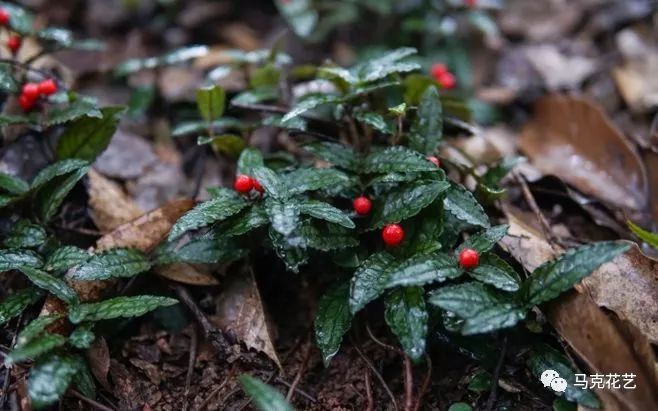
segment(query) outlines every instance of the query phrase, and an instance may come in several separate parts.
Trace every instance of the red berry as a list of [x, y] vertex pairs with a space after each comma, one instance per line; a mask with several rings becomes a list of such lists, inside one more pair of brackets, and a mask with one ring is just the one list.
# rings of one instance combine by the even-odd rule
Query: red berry
[[264, 190], [261, 184], [254, 178], [252, 178], [253, 187], [257, 192], [262, 193], [264, 192]]
[[8, 25], [8, 24], [10, 20], [10, 16], [8, 12], [3, 8], [0, 8], [0, 25], [4, 26]]
[[20, 36], [14, 35], [7, 40], [7, 46], [10, 51], [15, 54], [17, 53], [20, 48], [22, 44], [22, 39]]
[[445, 72], [439, 76], [437, 80], [443, 89], [450, 89], [454, 88], [456, 84], [456, 80], [455, 76], [451, 73], [449, 72]]
[[370, 212], [372, 207], [372, 203], [370, 199], [369, 198], [364, 196], [361, 196], [353, 200], [353, 207], [357, 214], [362, 215], [366, 215]]
[[438, 167], [440, 167], [440, 161], [437, 157], [433, 156], [427, 156], [426, 159], [434, 164]]
[[234, 184], [234, 188], [236, 192], [243, 193], [248, 193], [254, 187], [253, 180], [250, 176], [246, 175], [238, 175], [235, 180]]
[[390, 246], [395, 246], [399, 245], [402, 241], [404, 237], [404, 230], [400, 225], [396, 224], [391, 224], [384, 227], [382, 231], [382, 237], [385, 243]]
[[58, 87], [54, 80], [50, 79], [47, 79], [38, 84], [38, 90], [40, 94], [45, 96], [49, 96], [56, 93], [58, 89]]
[[472, 8], [477, 6], [477, 0], [464, 0], [465, 5]]
[[25, 83], [22, 89], [22, 95], [23, 95], [28, 99], [32, 101], [36, 101], [39, 97], [40, 93], [39, 91], [39, 87], [40, 86], [35, 83]]
[[440, 76], [448, 72], [448, 70], [445, 64], [441, 63], [436, 63], [432, 65], [430, 72], [433, 77], [438, 81]]
[[34, 108], [35, 100], [33, 100], [29, 99], [26, 95], [22, 94], [18, 97], [18, 102], [21, 108], [24, 112], [28, 112], [32, 110]]
[[477, 267], [479, 263], [480, 254], [475, 250], [470, 248], [466, 248], [460, 252], [459, 257], [459, 263], [462, 268], [467, 269], [471, 269]]

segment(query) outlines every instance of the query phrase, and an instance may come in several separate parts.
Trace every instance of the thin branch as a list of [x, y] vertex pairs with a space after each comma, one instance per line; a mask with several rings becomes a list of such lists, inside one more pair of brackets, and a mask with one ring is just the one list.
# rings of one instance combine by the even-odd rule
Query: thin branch
[[413, 373], [412, 364], [410, 359], [408, 355], [404, 354], [403, 353], [404, 374], [405, 399], [404, 411], [412, 411], [414, 402], [413, 399]]
[[432, 363], [431, 358], [426, 352], [425, 357], [427, 364], [427, 372], [424, 379], [419, 392], [414, 411], [417, 411], [421, 408], [422, 400], [429, 387], [431, 381], [432, 369]]
[[390, 389], [381, 375], [363, 352], [359, 349], [357, 345], [352, 340], [352, 345], [356, 351], [362, 359], [374, 374], [381, 384], [389, 396], [394, 407], [396, 411], [399, 409], [395, 397]]
[[495, 404], [497, 393], [498, 386], [498, 382], [504, 361], [507, 349], [507, 344], [508, 340], [506, 335], [503, 339], [503, 344], [500, 356], [496, 365], [493, 376], [491, 389], [490, 394], [488, 398], [486, 409], [488, 411], [492, 411]]
[[366, 411], [374, 411], [374, 400], [371, 385], [370, 378], [370, 374], [368, 369], [364, 369], [364, 382], [366, 390], [367, 404], [367, 406]]
[[69, 391], [68, 392], [74, 396], [99, 410], [104, 411], [115, 411], [114, 409], [104, 405], [96, 401], [85, 396], [79, 392], [73, 389], [69, 389]]
[[[313, 403], [317, 403], [317, 399], [312, 396], [306, 392], [298, 388], [294, 388], [295, 391]], [[291, 389], [292, 385], [292, 384], [282, 379], [282, 378], [278, 376], [275, 378], [275, 382], [282, 384]]]
[[187, 411], [189, 406], [189, 402], [188, 400], [192, 378], [197, 355], [198, 341], [197, 331], [196, 327], [192, 327], [192, 332], [191, 336], [190, 349], [187, 373], [185, 382], [184, 395], [184, 402], [183, 411]]
[[311, 345], [310, 341], [309, 341], [303, 357], [302, 362], [299, 367], [299, 369], [292, 383], [286, 396], [286, 399], [290, 402], [292, 399], [296, 387], [300, 381], [308, 361], [310, 357], [311, 349], [310, 351]]

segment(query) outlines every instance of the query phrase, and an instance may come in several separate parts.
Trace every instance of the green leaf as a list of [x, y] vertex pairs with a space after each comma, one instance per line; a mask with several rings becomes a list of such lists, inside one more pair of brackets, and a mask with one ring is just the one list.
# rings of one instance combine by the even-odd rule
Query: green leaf
[[469, 390], [477, 393], [481, 393], [489, 391], [491, 387], [492, 383], [492, 378], [490, 374], [486, 371], [482, 371], [477, 374], [472, 378], [467, 387]]
[[331, 360], [339, 350], [344, 334], [349, 330], [352, 318], [348, 301], [349, 299], [349, 287], [347, 283], [341, 283], [330, 288], [324, 296], [320, 299], [315, 320], [315, 336], [318, 347], [322, 353], [322, 356], [325, 367], [328, 366]]
[[62, 396], [69, 386], [74, 376], [78, 371], [77, 361], [72, 357], [64, 354], [53, 353], [49, 355], [41, 358], [30, 370], [28, 381], [28, 393], [32, 406], [38, 409], [43, 408], [55, 402]]
[[48, 258], [44, 266], [45, 270], [50, 271], [57, 271], [66, 270], [82, 263], [91, 258], [91, 255], [86, 250], [73, 246], [68, 245], [56, 249]]
[[356, 83], [358, 80], [350, 71], [344, 68], [340, 67], [320, 67], [317, 72], [318, 76], [325, 78], [332, 79], [341, 79], [345, 84], [350, 85]]
[[96, 399], [96, 388], [94, 378], [85, 360], [80, 357], [76, 357], [78, 368], [78, 372], [74, 375], [73, 379], [73, 383], [75, 386], [82, 394], [91, 399]]
[[153, 69], [159, 67], [178, 64], [207, 55], [210, 49], [208, 46], [194, 45], [193, 46], [183, 47], [172, 51], [158, 57], [152, 57], [144, 59], [131, 59], [124, 62], [115, 68], [115, 75], [121, 77], [146, 69]]
[[197, 106], [202, 118], [207, 122], [219, 119], [224, 113], [225, 103], [226, 97], [224, 89], [215, 85], [210, 87], [198, 89], [196, 95]]
[[16, 292], [8, 296], [5, 300], [0, 303], [0, 325], [3, 325], [11, 319], [17, 316], [21, 313], [28, 307], [41, 299], [43, 295], [39, 290], [32, 288], [28, 288]]
[[54, 180], [37, 191], [34, 198], [34, 205], [36, 213], [43, 222], [47, 222], [54, 217], [64, 200], [80, 179], [86, 175], [89, 170], [90, 166], [85, 166], [67, 175], [58, 177]]
[[83, 263], [71, 272], [71, 278], [80, 281], [104, 280], [111, 278], [129, 278], [146, 271], [150, 269], [150, 263], [147, 257], [140, 251], [136, 249], [126, 248], [114, 248], [92, 256], [87, 262]]
[[[9, 94], [17, 93], [19, 90], [19, 85], [12, 73], [12, 66], [6, 63], [2, 63], [0, 66], [0, 91]], [[27, 123], [27, 118], [20, 116], [9, 116], [7, 117], [11, 122], [11, 119], [15, 119], [24, 118]], [[0, 123], [5, 123], [4, 121], [0, 121]], [[7, 115], [0, 116], [0, 117], [1, 118]]]
[[93, 323], [88, 323], [78, 326], [69, 336], [69, 343], [75, 347], [81, 349], [85, 349], [89, 348], [95, 339], [95, 335], [92, 330], [93, 326]]
[[309, 257], [309, 254], [306, 249], [306, 240], [301, 234], [294, 232], [286, 236], [280, 234], [272, 228], [269, 231], [269, 238], [277, 255], [285, 264], [287, 269], [298, 274], [299, 271], [299, 267], [307, 262]]
[[244, 390], [251, 399], [256, 409], [263, 411], [294, 411], [294, 409], [280, 392], [268, 385], [257, 379], [243, 373], [239, 378], [241, 384]]
[[[49, 112], [47, 124], [50, 126], [61, 124], [85, 117], [99, 119], [103, 119], [103, 112], [98, 107], [97, 103], [94, 99], [78, 97], [75, 101], [71, 102], [68, 106], [62, 108], [58, 107]], [[76, 157], [91, 160], [94, 158]]]
[[314, 142], [303, 146], [304, 149], [313, 155], [338, 167], [352, 171], [358, 171], [361, 166], [361, 161], [357, 154], [351, 149], [341, 144], [328, 142]]
[[400, 62], [400, 60], [417, 53], [416, 48], [404, 47], [388, 52], [383, 55], [369, 60], [354, 68], [360, 80], [364, 82], [373, 82], [384, 78], [391, 74], [398, 73], [404, 73], [417, 70], [421, 68], [419, 64], [415, 63]]
[[576, 380], [575, 373], [571, 368], [569, 360], [559, 352], [546, 344], [538, 344], [533, 347], [530, 357], [527, 362], [528, 367], [537, 380], [540, 380], [542, 373], [547, 370], [553, 370], [558, 372], [559, 376], [567, 381], [567, 387], [564, 393], [564, 398], [570, 401], [574, 401], [587, 408], [597, 409], [601, 409], [601, 403], [592, 391], [575, 386]]
[[393, 290], [389, 295], [385, 301], [385, 318], [387, 323], [393, 332], [398, 337], [405, 352], [412, 360], [417, 361], [421, 358], [425, 351], [428, 326], [428, 315], [424, 298], [424, 291], [422, 287], [407, 287]]
[[402, 221], [414, 216], [437, 199], [437, 197], [450, 188], [450, 184], [445, 181], [431, 181], [429, 182], [422, 182], [412, 185], [405, 185], [398, 189], [391, 191], [387, 196], [382, 199], [382, 206], [377, 206], [373, 214], [373, 227], [380, 228], [388, 224]]
[[316, 26], [318, 19], [318, 13], [314, 8], [310, 0], [291, 0], [286, 2], [280, 1], [276, 1], [275, 3], [281, 14], [292, 28], [296, 35], [303, 38], [308, 37]]
[[301, 168], [282, 176], [288, 188], [290, 195], [300, 194], [309, 191], [315, 191], [329, 188], [349, 182], [349, 176], [339, 170], [332, 168]]
[[253, 176], [262, 186], [267, 194], [271, 197], [279, 200], [289, 198], [289, 193], [285, 183], [277, 173], [266, 167], [256, 167], [252, 169]]
[[15, 347], [21, 347], [43, 334], [47, 327], [64, 316], [61, 314], [52, 314], [50, 315], [43, 315], [38, 317], [25, 326], [17, 336]]
[[315, 218], [331, 222], [350, 229], [355, 228], [355, 224], [346, 213], [339, 209], [330, 205], [330, 204], [315, 200], [303, 200], [299, 205], [299, 211], [300, 213], [309, 215]]
[[463, 402], [459, 402], [457, 403], [453, 403], [448, 409], [448, 411], [473, 411], [473, 408], [467, 403]]
[[254, 70], [251, 74], [249, 81], [250, 85], [252, 89], [256, 89], [268, 87], [275, 88], [279, 83], [281, 75], [281, 70], [277, 68], [274, 64], [270, 63], [265, 65]]
[[23, 266], [18, 268], [30, 281], [38, 287], [43, 289], [51, 293], [68, 304], [76, 304], [78, 301], [78, 297], [74, 290], [62, 279], [54, 277], [43, 271], [26, 266]]
[[488, 218], [483, 208], [477, 201], [471, 192], [461, 185], [457, 184], [452, 184], [448, 191], [444, 201], [444, 208], [459, 220], [469, 224], [486, 228], [490, 225]]
[[213, 137], [199, 136], [197, 140], [198, 145], [210, 144], [214, 151], [224, 154], [230, 157], [235, 158], [239, 155], [245, 146], [245, 142], [242, 137], [232, 134], [225, 134]]
[[391, 135], [395, 133], [394, 127], [385, 120], [384, 117], [377, 113], [371, 112], [359, 112], [354, 116], [358, 121], [362, 123], [370, 126], [374, 129], [382, 133], [386, 134]]
[[235, 242], [229, 242], [227, 238], [219, 235], [218, 230], [213, 230], [199, 237], [195, 237], [181, 245], [175, 242], [165, 243], [156, 250], [156, 259], [158, 264], [166, 264], [176, 262], [183, 262], [195, 264], [202, 264], [225, 263], [240, 258], [244, 256], [244, 252], [236, 248]]
[[368, 173], [383, 173], [398, 172], [402, 173], [431, 171], [437, 171], [438, 169], [434, 164], [427, 160], [424, 156], [417, 152], [401, 146], [391, 147], [371, 153], [365, 160], [363, 170]]
[[468, 272], [469, 276], [480, 281], [491, 285], [499, 289], [506, 291], [517, 291], [520, 287], [521, 280], [512, 267], [503, 260], [494, 254], [489, 253], [482, 257], [478, 266]]
[[470, 248], [475, 250], [482, 254], [489, 251], [506, 235], [510, 225], [499, 225], [487, 229], [471, 236], [457, 248], [456, 253], [457, 254], [462, 250], [466, 248]]
[[379, 252], [366, 259], [356, 271], [351, 279], [349, 304], [351, 313], [355, 314], [372, 301], [380, 296], [385, 288], [385, 273], [388, 267], [393, 263], [394, 259], [392, 255], [385, 252]]
[[14, 4], [7, 2], [2, 2], [1, 5], [4, 10], [8, 12], [10, 17], [9, 24], [12, 30], [22, 35], [28, 34], [32, 32], [34, 25], [34, 20], [33, 15], [23, 8]]
[[27, 220], [19, 220], [10, 232], [4, 241], [4, 245], [10, 248], [30, 248], [42, 245], [46, 240], [47, 235], [45, 229], [38, 225], [32, 224]]
[[412, 124], [409, 136], [410, 147], [415, 150], [427, 154], [432, 154], [436, 152], [442, 139], [443, 125], [443, 116], [441, 102], [436, 87], [428, 87], [423, 94], [421, 102], [418, 108], [416, 120]]
[[390, 288], [398, 286], [411, 286], [422, 285], [435, 282], [442, 282], [448, 279], [456, 278], [460, 276], [462, 272], [454, 258], [448, 254], [437, 252], [429, 254], [424, 254], [413, 256], [405, 260], [391, 264], [386, 271], [384, 276], [385, 280], [385, 288]]
[[237, 173], [240, 174], [253, 175], [253, 169], [260, 167], [264, 167], [264, 161], [262, 155], [258, 150], [251, 148], [247, 148], [242, 151], [240, 156], [238, 160], [238, 169]]
[[628, 220], [627, 222], [628, 226], [634, 234], [642, 240], [647, 243], [654, 248], [658, 248], [658, 233], [653, 233], [643, 229], [639, 226], [633, 223], [632, 221]]
[[303, 114], [320, 106], [332, 103], [336, 103], [341, 101], [341, 97], [335, 95], [325, 94], [312, 94], [306, 96], [293, 107], [282, 119], [282, 123], [285, 123]]
[[291, 234], [297, 228], [299, 221], [300, 207], [298, 203], [290, 200], [283, 202], [268, 198], [265, 203], [268, 216], [274, 230], [284, 236]]
[[34, 190], [41, 188], [47, 183], [52, 181], [56, 178], [62, 176], [75, 172], [88, 166], [89, 162], [78, 159], [65, 159], [57, 162], [41, 170], [34, 178], [31, 185], [31, 189]]
[[191, 121], [178, 124], [172, 131], [172, 137], [178, 137], [190, 134], [197, 134], [205, 132], [209, 129], [216, 133], [224, 132], [229, 129], [234, 129], [241, 130], [246, 128], [247, 124], [235, 118], [223, 117], [224, 118], [217, 119], [210, 122], [204, 121]]
[[30, 359], [35, 359], [46, 353], [47, 353], [58, 347], [63, 346], [66, 342], [66, 338], [57, 334], [50, 334], [46, 333], [11, 351], [5, 358], [5, 366], [7, 366]]
[[116, 130], [121, 116], [125, 111], [125, 107], [120, 106], [101, 108], [101, 117], [81, 117], [72, 122], [59, 139], [56, 148], [57, 157], [60, 159], [76, 158], [86, 160], [91, 162], [106, 149], [113, 135]]
[[517, 305], [512, 297], [494, 292], [482, 284], [472, 282], [441, 288], [431, 293], [428, 302], [443, 309], [454, 313], [464, 320], [461, 333], [465, 335], [484, 333], [513, 326], [525, 317], [526, 311]]
[[481, 179], [482, 183], [490, 187], [496, 187], [507, 174], [515, 167], [519, 164], [524, 162], [527, 160], [523, 157], [513, 156], [515, 157], [507, 157], [505, 158], [497, 164], [488, 168], [488, 169]]
[[353, 232], [335, 224], [320, 223], [315, 224], [307, 223], [301, 227], [301, 233], [308, 247], [324, 251], [328, 251], [357, 246], [359, 244], [356, 238], [350, 234]]
[[246, 201], [228, 190], [223, 190], [219, 196], [205, 202], [199, 204], [180, 218], [172, 228], [168, 237], [170, 241], [179, 237], [187, 231], [196, 229], [207, 226], [215, 222], [224, 220], [229, 217], [236, 214], [248, 205]]
[[30, 250], [14, 250], [6, 249], [4, 250], [0, 250], [0, 272], [18, 269], [23, 266], [40, 267], [43, 263], [40, 256], [36, 253]]
[[575, 284], [580, 281], [601, 265], [613, 259], [617, 256], [627, 251], [630, 247], [629, 243], [609, 242], [599, 242], [569, 250], [555, 260], [545, 263], [536, 269], [523, 285], [522, 293], [525, 301], [530, 305], [537, 305], [550, 300], [568, 290]]
[[141, 316], [160, 307], [173, 305], [178, 303], [178, 300], [167, 297], [144, 295], [129, 297], [118, 297], [95, 303], [80, 304], [69, 309], [69, 319], [72, 323], [77, 324], [86, 321], [97, 321], [117, 318], [121, 317], [125, 318]]
[[264, 207], [258, 204], [254, 204], [245, 211], [230, 218], [221, 223], [216, 229], [217, 233], [227, 237], [243, 235], [270, 222], [266, 211]]
[[261, 103], [265, 101], [276, 100], [278, 97], [278, 92], [276, 87], [268, 86], [264, 86], [256, 89], [248, 90], [242, 92], [235, 96], [231, 101], [231, 105], [249, 105]]
[[8, 193], [14, 195], [21, 195], [29, 190], [29, 186], [27, 182], [16, 176], [15, 176], [0, 172], [0, 190]]

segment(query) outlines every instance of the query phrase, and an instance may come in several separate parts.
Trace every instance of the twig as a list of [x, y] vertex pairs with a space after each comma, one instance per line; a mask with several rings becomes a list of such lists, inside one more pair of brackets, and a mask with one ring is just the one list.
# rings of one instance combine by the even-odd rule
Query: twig
[[[313, 403], [317, 403], [317, 399], [312, 396], [306, 392], [298, 388], [294, 388], [295, 391]], [[291, 388], [292, 384], [284, 380], [280, 377], [277, 376], [275, 379], [276, 382], [285, 385], [286, 387]]]
[[371, 385], [370, 378], [370, 374], [368, 369], [364, 369], [364, 382], [366, 390], [367, 404], [367, 406], [366, 411], [373, 411], [374, 409], [374, 402]]
[[432, 363], [431, 358], [426, 352], [425, 357], [427, 364], [427, 372], [424, 379], [420, 389], [416, 403], [413, 411], [419, 411], [423, 398], [429, 387], [431, 381], [432, 369]]
[[557, 242], [551, 230], [548, 222], [540, 209], [525, 180], [520, 174], [514, 172], [514, 176], [517, 182], [520, 184], [525, 201], [526, 201], [538, 220], [542, 229], [544, 235], [555, 252], [555, 245]]
[[375, 337], [370, 328], [369, 325], [366, 325], [366, 330], [370, 338], [377, 344], [382, 347], [394, 352], [400, 353], [403, 352], [399, 349], [395, 347], [385, 343]]
[[73, 389], [69, 389], [69, 393], [99, 410], [104, 411], [115, 411], [114, 409], [104, 405], [96, 401], [85, 396], [79, 392]]
[[352, 345], [356, 351], [361, 357], [362, 359], [378, 379], [390, 398], [395, 410], [399, 410], [398, 405], [394, 395], [386, 383], [384, 379], [374, 366], [361, 350], [360, 350], [356, 344], [352, 340]]
[[286, 396], [286, 400], [291, 401], [296, 387], [300, 381], [304, 371], [305, 371], [306, 365], [310, 357], [310, 349], [311, 345], [309, 340], [309, 342], [306, 349], [301, 363], [298, 371], [292, 383]]
[[496, 400], [498, 386], [498, 382], [504, 361], [507, 349], [507, 335], [503, 339], [503, 345], [501, 351], [501, 353], [495, 368], [492, 380], [492, 385], [489, 397], [487, 402], [486, 411], [492, 411]]
[[188, 398], [195, 364], [196, 360], [198, 344], [198, 340], [197, 331], [196, 327], [192, 327], [192, 332], [191, 336], [190, 349], [187, 373], [185, 382], [184, 395], [184, 400], [183, 411], [187, 411], [189, 406]]
[[198, 407], [198, 411], [202, 411], [217, 394], [224, 388], [233, 377], [237, 369], [237, 365], [234, 364], [225, 380], [206, 397]]
[[412, 411], [414, 401], [413, 400], [413, 373], [412, 364], [410, 359], [407, 354], [403, 354], [404, 372], [405, 398], [404, 411]]

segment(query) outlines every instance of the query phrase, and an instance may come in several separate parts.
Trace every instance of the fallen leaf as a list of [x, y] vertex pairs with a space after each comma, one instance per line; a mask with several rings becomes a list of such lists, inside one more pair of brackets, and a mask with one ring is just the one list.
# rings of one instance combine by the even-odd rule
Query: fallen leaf
[[655, 73], [658, 68], [658, 53], [655, 48], [652, 30], [648, 30], [648, 35], [643, 36], [641, 32], [633, 28], [628, 28], [619, 32], [616, 37], [616, 43], [625, 60], [624, 64], [613, 69], [613, 75], [618, 88], [624, 100], [633, 111], [642, 113], [658, 106], [658, 82]]
[[120, 185], [106, 178], [92, 168], [88, 174], [88, 185], [89, 203], [91, 210], [91, 216], [98, 228], [104, 233], [109, 232], [121, 225], [135, 219], [143, 214], [131, 198], [127, 196]]
[[155, 267], [154, 271], [159, 275], [165, 278], [185, 284], [200, 286], [205, 286], [218, 285], [219, 281], [211, 274], [201, 270], [192, 265], [185, 263], [174, 263]]
[[520, 147], [531, 159], [534, 165], [544, 173], [555, 175], [587, 194], [619, 207], [635, 210], [645, 210], [648, 198], [648, 188], [645, 168], [636, 152], [622, 134], [609, 120], [599, 107], [582, 98], [560, 95], [551, 95], [541, 98], [536, 104], [534, 118], [524, 127], [520, 141]]
[[210, 319], [221, 329], [232, 333], [236, 338], [244, 342], [247, 347], [264, 353], [270, 358], [281, 368], [281, 364], [273, 344], [273, 339], [268, 320], [266, 317], [261, 297], [253, 273], [250, 271], [234, 277], [225, 290], [217, 299], [217, 314]]
[[113, 137], [108, 147], [98, 158], [94, 164], [94, 168], [105, 175], [113, 178], [128, 179], [135, 179], [142, 175], [148, 168], [153, 166], [158, 160], [151, 144], [142, 138], [121, 128], [119, 128]]
[[647, 169], [647, 173], [649, 181], [650, 199], [651, 213], [654, 222], [658, 222], [658, 153], [648, 150], [643, 153], [643, 158]]
[[102, 387], [111, 392], [111, 387], [107, 379], [110, 368], [110, 361], [109, 348], [106, 341], [103, 337], [99, 337], [91, 345], [86, 354], [90, 369], [96, 380], [100, 383]]
[[549, 90], [558, 90], [562, 88], [577, 88], [584, 80], [595, 72], [596, 68], [595, 60], [577, 55], [565, 55], [555, 44], [542, 44], [538, 45], [527, 46], [524, 50], [529, 62], [533, 65], [535, 69], [542, 77], [546, 85]]
[[[655, 359], [648, 340], [631, 324], [606, 313], [598, 307], [586, 292], [584, 287], [577, 286], [575, 290], [570, 291], [543, 307], [550, 322], [576, 353], [587, 365], [592, 373], [606, 374], [615, 373], [632, 373], [636, 375], [635, 381], [637, 388], [633, 390], [596, 390], [605, 410], [620, 410], [637, 411], [658, 409], [658, 374], [655, 367]], [[530, 272], [537, 267], [561, 251], [559, 248], [553, 249], [540, 232], [525, 222], [518, 212], [510, 208], [505, 208], [505, 213], [508, 218], [510, 226], [507, 236], [502, 239], [500, 244]]]

